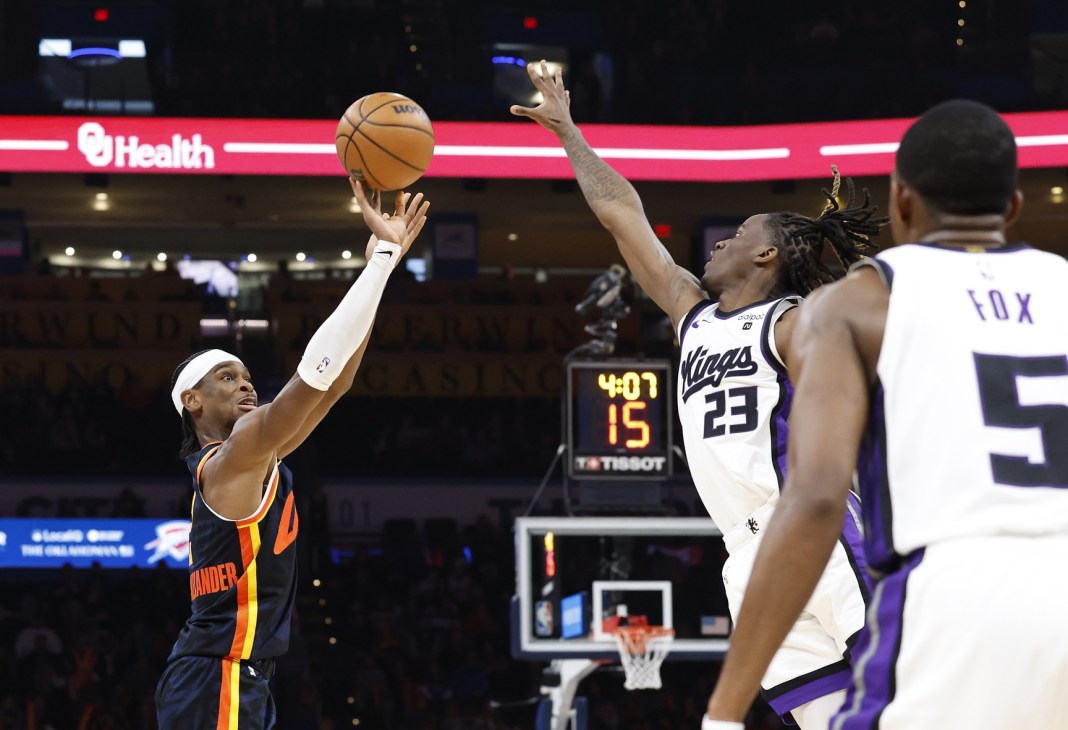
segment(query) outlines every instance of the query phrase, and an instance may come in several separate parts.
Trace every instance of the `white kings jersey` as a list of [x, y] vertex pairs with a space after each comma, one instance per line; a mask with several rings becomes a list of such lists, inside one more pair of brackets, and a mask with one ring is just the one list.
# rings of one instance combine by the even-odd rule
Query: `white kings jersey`
[[785, 477], [788, 416], [792, 391], [775, 344], [774, 325], [782, 315], [802, 302], [800, 297], [792, 296], [764, 301], [730, 312], [722, 311], [716, 302], [703, 302], [695, 306], [681, 322], [679, 331], [680, 353], [677, 402], [689, 468], [700, 498], [713, 521], [725, 535], [763, 505], [776, 502]]
[[876, 267], [891, 292], [873, 396], [870, 421], [858, 464], [867, 557], [870, 567], [890, 571], [900, 557], [933, 543], [959, 537], [1068, 533], [1068, 261], [1022, 244], [978, 253], [922, 243], [893, 248], [862, 264]]

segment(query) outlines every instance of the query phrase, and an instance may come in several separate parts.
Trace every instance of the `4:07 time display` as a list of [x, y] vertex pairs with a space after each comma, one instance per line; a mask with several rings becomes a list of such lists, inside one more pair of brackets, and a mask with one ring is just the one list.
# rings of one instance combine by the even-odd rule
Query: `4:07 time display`
[[567, 436], [570, 449], [570, 474], [580, 478], [659, 478], [669, 474], [671, 408], [670, 365], [668, 361], [590, 361], [569, 363], [568, 370]]

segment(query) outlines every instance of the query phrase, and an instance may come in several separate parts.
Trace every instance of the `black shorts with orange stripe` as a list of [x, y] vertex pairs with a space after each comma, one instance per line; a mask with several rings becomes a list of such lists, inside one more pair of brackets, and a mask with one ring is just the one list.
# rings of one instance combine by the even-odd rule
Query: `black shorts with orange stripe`
[[173, 660], [169, 663], [158, 685], [155, 697], [157, 718], [159, 730], [270, 730], [276, 726], [275, 705], [269, 687], [270, 676], [273, 672], [273, 661], [238, 661], [215, 657], [185, 656]]

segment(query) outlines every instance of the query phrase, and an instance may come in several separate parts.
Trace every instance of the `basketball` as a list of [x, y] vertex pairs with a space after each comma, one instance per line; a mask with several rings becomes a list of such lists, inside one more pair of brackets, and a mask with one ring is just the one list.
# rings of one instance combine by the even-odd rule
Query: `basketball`
[[381, 191], [398, 190], [409, 186], [421, 177], [433, 157], [434, 135], [430, 119], [422, 107], [408, 97], [393, 92], [379, 92], [364, 96], [349, 106], [339, 121], [336, 134], [336, 150], [342, 165], [353, 178], [366, 181], [371, 187]]

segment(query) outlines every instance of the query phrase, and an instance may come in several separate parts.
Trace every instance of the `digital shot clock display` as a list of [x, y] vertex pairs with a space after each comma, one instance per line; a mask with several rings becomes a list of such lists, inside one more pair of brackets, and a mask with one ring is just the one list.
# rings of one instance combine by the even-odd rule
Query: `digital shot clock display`
[[605, 361], [573, 361], [567, 364], [566, 432], [568, 451], [568, 475], [573, 478], [622, 479], [660, 479], [670, 476], [673, 390], [671, 384], [671, 362], [664, 360], [609, 360]]

